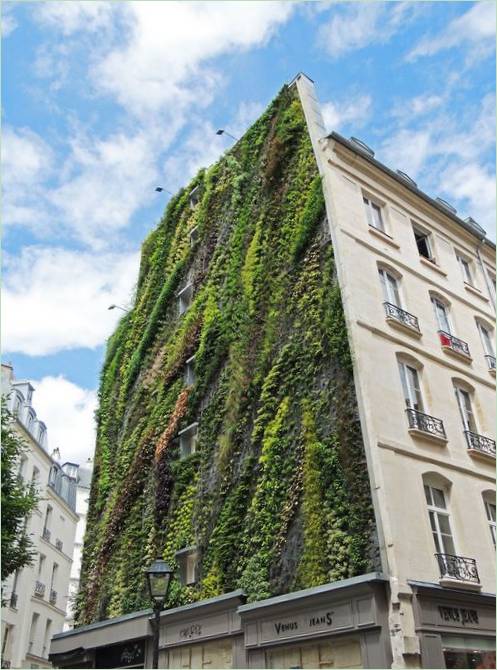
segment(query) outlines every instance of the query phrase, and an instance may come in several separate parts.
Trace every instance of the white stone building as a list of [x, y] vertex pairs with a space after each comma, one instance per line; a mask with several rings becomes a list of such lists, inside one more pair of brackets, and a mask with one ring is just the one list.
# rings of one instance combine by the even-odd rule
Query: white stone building
[[93, 466], [91, 458], [88, 460], [85, 466], [80, 466], [78, 472], [78, 476], [76, 498], [76, 512], [79, 518], [77, 524], [72, 559], [66, 617], [64, 624], [64, 630], [71, 630], [74, 626], [74, 611], [75, 599], [78, 593], [81, 568], [82, 553], [87, 516]]
[[47, 445], [47, 432], [45, 424], [38, 419], [32, 405], [33, 387], [28, 381], [15, 381], [11, 366], [2, 364], [2, 395], [7, 398], [7, 406], [15, 417], [14, 427], [28, 447], [19, 464], [19, 474], [27, 482], [35, 482], [39, 496], [39, 504], [27, 521], [27, 530], [33, 542], [35, 557], [33, 563], [10, 576], [4, 585], [3, 592], [8, 604], [2, 609], [2, 667], [23, 668], [36, 668], [51, 667], [48, 657], [51, 637], [55, 633], [62, 631], [66, 609], [74, 540], [78, 518], [76, 511], [76, 489], [78, 473], [78, 465], [70, 463], [59, 464], [49, 453]]

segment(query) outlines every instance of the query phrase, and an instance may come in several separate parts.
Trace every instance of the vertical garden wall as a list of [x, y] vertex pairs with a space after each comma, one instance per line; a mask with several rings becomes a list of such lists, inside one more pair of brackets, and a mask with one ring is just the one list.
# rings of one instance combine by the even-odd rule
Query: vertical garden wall
[[[125, 315], [108, 343], [99, 396], [97, 444], [77, 616], [80, 624], [148, 607], [143, 570], [159, 555], [177, 566], [176, 551], [193, 546], [198, 550], [197, 583], [186, 587], [175, 578], [170, 594], [170, 607], [241, 588], [254, 600], [363, 573], [376, 567], [375, 529], [351, 366], [351, 359], [319, 176], [296, 88], [284, 88], [263, 115], [218, 163], [199, 174], [171, 200], [161, 222], [143, 243], [140, 273], [133, 308]], [[182, 456], [177, 432], [197, 421], [198, 425], [195, 452]], [[186, 285], [192, 300], [181, 315], [177, 295]], [[193, 378], [185, 379], [185, 364], [193, 355]]]

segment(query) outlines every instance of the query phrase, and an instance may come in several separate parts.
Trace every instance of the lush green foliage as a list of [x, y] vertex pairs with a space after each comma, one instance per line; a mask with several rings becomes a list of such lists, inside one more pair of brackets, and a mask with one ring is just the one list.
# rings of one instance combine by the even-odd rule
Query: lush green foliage
[[[265, 113], [218, 163], [200, 174], [170, 202], [161, 222], [144, 243], [135, 305], [110, 339], [101, 380], [97, 446], [78, 608], [80, 623], [148, 606], [143, 571], [157, 554], [176, 565], [176, 551], [194, 543], [200, 556], [198, 585], [186, 587], [173, 580], [169, 605], [181, 604], [243, 586], [251, 600], [365, 572], [372, 567], [374, 524], [353, 382], [351, 360], [320, 181], [300, 103], [293, 89], [284, 88]], [[177, 431], [195, 421], [200, 422], [195, 453], [181, 460], [176, 439]], [[176, 293], [191, 282], [194, 299], [185, 313], [178, 316]], [[186, 360], [195, 354], [195, 381], [186, 387], [182, 376]], [[198, 185], [201, 196], [198, 204], [191, 208], [188, 194]], [[198, 241], [192, 245], [189, 234], [195, 227]]]
[[32, 562], [34, 554], [31, 541], [27, 533], [25, 525], [30, 514], [37, 506], [37, 495], [32, 487], [25, 484], [18, 474], [20, 460], [27, 447], [14, 426], [14, 418], [7, 410], [3, 401], [1, 413], [1, 501], [2, 517], [1, 540], [1, 581], [3, 582], [10, 574]]

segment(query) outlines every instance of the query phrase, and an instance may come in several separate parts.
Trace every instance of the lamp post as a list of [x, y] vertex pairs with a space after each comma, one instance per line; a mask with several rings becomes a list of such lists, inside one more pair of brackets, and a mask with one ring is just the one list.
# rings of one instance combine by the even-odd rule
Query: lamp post
[[239, 140], [230, 133], [224, 129], [219, 129], [216, 131], [216, 135], [222, 135], [224, 134], [232, 138], [233, 140], [237, 141]]
[[154, 616], [153, 656], [152, 668], [158, 668], [159, 647], [160, 613], [162, 609], [168, 593], [171, 578], [173, 574], [173, 570], [166, 562], [161, 559], [156, 559], [146, 572], [148, 586], [151, 598], [153, 602]]
[[119, 309], [125, 312], [126, 313], [128, 313], [130, 310], [118, 305], [113, 304], [108, 307], [108, 310]]

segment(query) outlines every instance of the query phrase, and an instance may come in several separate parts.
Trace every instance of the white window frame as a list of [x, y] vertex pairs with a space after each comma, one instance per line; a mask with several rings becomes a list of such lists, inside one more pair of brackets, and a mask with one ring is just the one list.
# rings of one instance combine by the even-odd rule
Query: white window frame
[[[384, 206], [379, 202], [367, 194], [363, 193], [363, 201], [366, 211], [367, 219], [369, 226], [386, 234], [386, 229], [384, 211]], [[374, 218], [376, 213], [376, 219]]]
[[496, 545], [496, 503], [488, 500], [484, 499], [484, 503], [487, 520], [489, 527], [492, 540], [495, 547]]
[[491, 332], [487, 326], [481, 322], [477, 320], [477, 324], [481, 339], [483, 348], [485, 355], [495, 356], [494, 340], [491, 336]]
[[[433, 241], [433, 237], [431, 232], [426, 230], [418, 225], [414, 223], [412, 225], [413, 233], [417, 250], [420, 257], [430, 261], [435, 262], [435, 258]], [[426, 256], [419, 251], [418, 242], [416, 238], [416, 234], [423, 236], [426, 241], [426, 245], [428, 256]]]
[[[437, 297], [435, 296], [431, 296], [431, 300], [433, 307], [437, 324], [440, 331], [446, 332], [448, 334], [452, 334], [452, 325], [450, 315], [450, 309], [448, 305]], [[440, 313], [443, 313], [445, 319], [441, 319]]]
[[[456, 544], [450, 521], [450, 513], [447, 502], [447, 497], [444, 490], [436, 486], [424, 483], [425, 500], [427, 505], [430, 529], [435, 546], [436, 553], [442, 554], [457, 555]], [[449, 529], [449, 533], [443, 532], [440, 525], [440, 517], [444, 516], [447, 520], [447, 524]], [[442, 507], [436, 504], [435, 499], [434, 491], [442, 495], [444, 506]], [[446, 545], [446, 537], [451, 539], [452, 547]], [[434, 522], [432, 526], [431, 518]]]
[[462, 422], [465, 431], [469, 431], [478, 434], [478, 428], [475, 415], [470, 391], [456, 384], [454, 386]]
[[400, 289], [400, 283], [397, 277], [392, 272], [385, 268], [379, 266], [378, 271], [385, 301], [402, 309], [402, 299]]
[[456, 253], [456, 257], [458, 261], [460, 267], [464, 282], [469, 285], [474, 286], [474, 283], [472, 269], [472, 261], [465, 256], [457, 252]]
[[180, 450], [180, 459], [186, 458], [196, 452], [196, 444], [198, 436], [198, 423], [193, 423], [182, 430], [178, 433]]
[[398, 361], [402, 386], [404, 394], [404, 398], [407, 408], [424, 413], [425, 411], [423, 396], [418, 369], [412, 365], [404, 361]]

